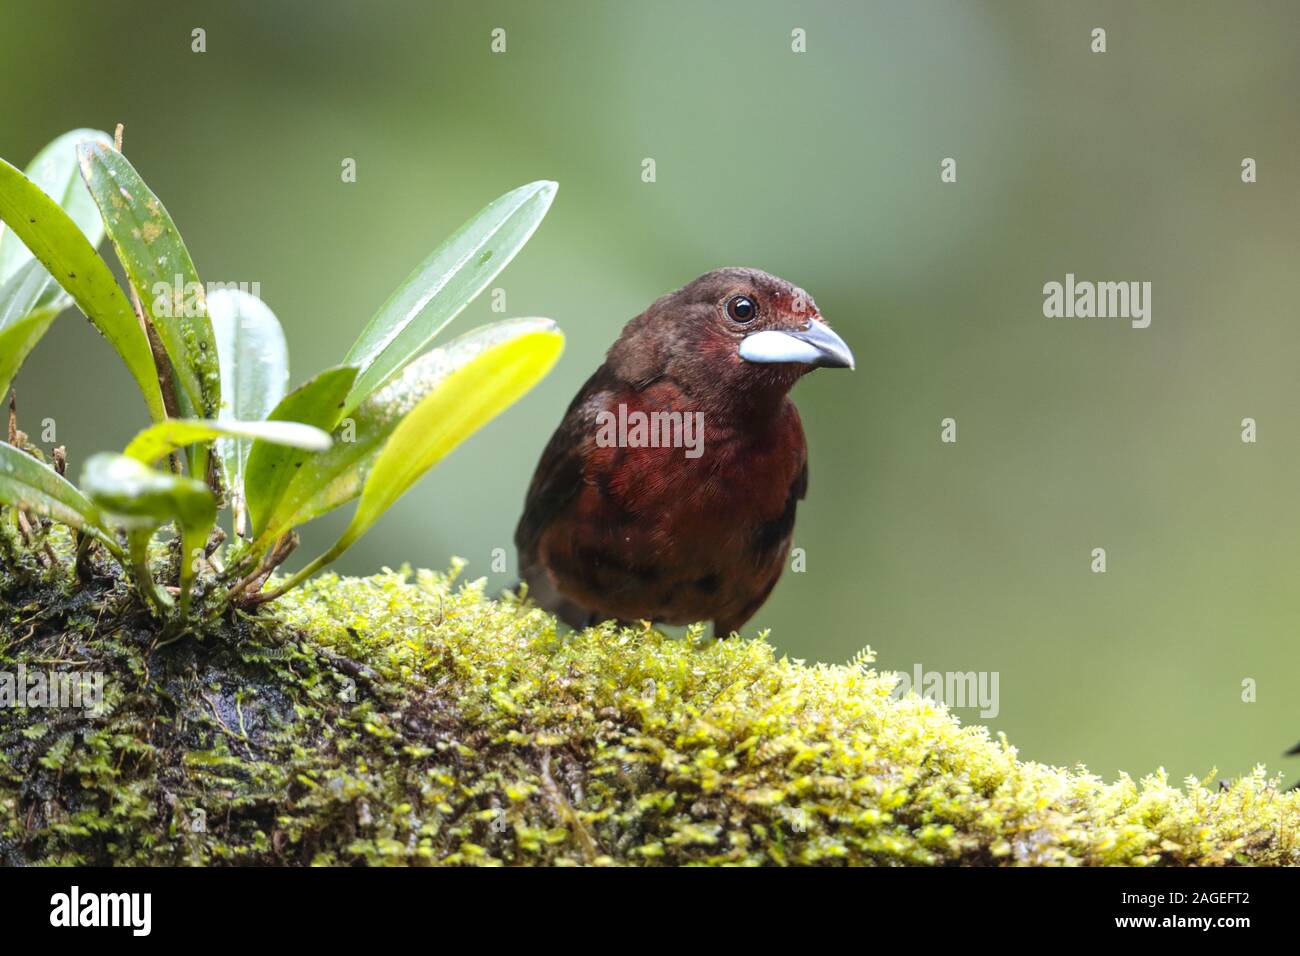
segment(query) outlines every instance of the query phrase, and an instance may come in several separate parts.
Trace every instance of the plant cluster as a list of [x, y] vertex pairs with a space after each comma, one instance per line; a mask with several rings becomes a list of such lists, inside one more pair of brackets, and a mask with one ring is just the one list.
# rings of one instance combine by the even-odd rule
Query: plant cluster
[[[237, 288], [205, 288], [169, 213], [121, 152], [120, 127], [116, 141], [100, 130], [73, 130], [48, 145], [23, 172], [0, 159], [0, 392], [59, 314], [74, 304], [110, 342], [139, 386], [152, 422], [119, 453], [101, 452], [84, 461], [78, 487], [65, 477], [66, 452], [55, 448], [51, 462], [18, 428], [12, 398], [8, 441], [0, 442], [0, 559], [18, 563], [24, 551], [49, 564], [57, 558], [45, 539], [52, 522], [74, 529], [78, 576], [92, 575], [97, 553], [116, 561], [155, 614], [178, 626], [233, 605], [254, 606], [279, 596], [339, 556], [424, 474], [457, 445], [532, 387], [557, 361], [564, 340], [552, 321], [532, 318], [495, 322], [429, 351], [434, 337], [490, 283], [526, 243], [552, 204], [557, 184], [541, 180], [515, 189], [489, 204], [434, 250], [380, 307], [341, 362], [290, 391], [286, 339], [273, 312], [259, 298]], [[276, 587], [265, 584], [297, 544], [296, 527], [357, 499], [352, 520], [334, 545]], [[125, 292], [95, 247], [107, 233], [127, 280]], [[161, 567], [152, 560], [161, 532], [167, 536], [172, 559]], [[229, 510], [230, 536], [218, 521]]]

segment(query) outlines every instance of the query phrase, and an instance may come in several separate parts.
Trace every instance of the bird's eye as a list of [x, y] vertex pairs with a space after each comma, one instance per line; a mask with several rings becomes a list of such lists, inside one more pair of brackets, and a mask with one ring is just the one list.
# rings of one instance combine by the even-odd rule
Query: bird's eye
[[751, 321], [757, 314], [757, 305], [750, 297], [743, 295], [737, 295], [730, 298], [727, 303], [727, 313], [733, 321], [744, 323]]

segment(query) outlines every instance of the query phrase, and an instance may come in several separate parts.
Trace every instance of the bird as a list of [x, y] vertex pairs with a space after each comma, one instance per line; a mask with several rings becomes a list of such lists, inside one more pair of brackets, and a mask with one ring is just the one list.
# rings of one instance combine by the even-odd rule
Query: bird
[[808, 293], [787, 281], [754, 268], [730, 267], [713, 270], [658, 300], [626, 324], [601, 365], [577, 393], [544, 450], [529, 487], [515, 537], [521, 575], [531, 599], [576, 629], [608, 620], [673, 625], [712, 621], [715, 638], [735, 634], [767, 600], [783, 571], [791, 545], [797, 507], [808, 488], [807, 445], [800, 416], [788, 394], [799, 378], [816, 368], [854, 368], [854, 358], [846, 342], [831, 329]]

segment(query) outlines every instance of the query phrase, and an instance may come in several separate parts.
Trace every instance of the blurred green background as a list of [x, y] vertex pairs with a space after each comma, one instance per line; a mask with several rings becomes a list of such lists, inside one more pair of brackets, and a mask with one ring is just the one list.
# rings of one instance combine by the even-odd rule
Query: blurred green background
[[[177, 220], [204, 280], [256, 282], [288, 332], [295, 384], [339, 360], [376, 307], [432, 247], [488, 200], [522, 182], [551, 177], [562, 185], [551, 215], [501, 280], [511, 315], [549, 315], [568, 332], [568, 350], [549, 380], [429, 475], [338, 566], [356, 574], [404, 562], [441, 568], [457, 553], [495, 589], [514, 581], [512, 533], [533, 467], [564, 407], [626, 321], [656, 297], [719, 265], [752, 264], [804, 285], [858, 355], [856, 373], [815, 373], [794, 391], [809, 435], [811, 487], [795, 531], [808, 571], [787, 575], [752, 624], [792, 657], [841, 662], [869, 643], [886, 669], [999, 671], [1001, 729], [1026, 757], [1056, 764], [1086, 763], [1098, 772], [1242, 773], [1300, 738], [1297, 683], [1300, 553], [1297, 262], [1300, 255], [1300, 12], [1294, 3], [863, 3], [693, 2], [121, 3], [7, 0], [0, 44], [0, 155], [20, 165], [67, 128], [126, 123], [125, 151]], [[69, 314], [58, 322], [17, 378], [24, 426], [53, 416], [75, 472], [90, 452], [121, 446], [147, 419], [123, 366], [86, 323]], [[1041, 286], [1070, 272], [1084, 279], [1153, 282], [1153, 324], [1044, 318]], [[309, 527], [303, 552], [319, 552], [344, 524], [343, 513]], [[486, 294], [456, 321], [455, 332], [495, 318]], [[1258, 419], [1259, 444], [1240, 442], [1242, 417]], [[957, 419], [958, 444], [940, 444], [939, 421]], [[958, 183], [939, 183], [942, 158], [958, 159]], [[492, 548], [510, 553], [510, 573], [491, 574]], [[1242, 157], [1258, 160], [1259, 183], [1240, 182]], [[1108, 53], [1090, 53], [1090, 29], [1107, 29]], [[1092, 548], [1107, 548], [1108, 573], [1090, 573]], [[492, 28], [507, 29], [507, 53], [488, 52]], [[357, 159], [358, 182], [340, 182], [342, 158]], [[207, 30], [207, 53], [190, 52], [192, 28]], [[790, 52], [792, 28], [807, 30], [807, 53]], [[642, 158], [657, 160], [657, 183], [640, 181]], [[1258, 702], [1242, 703], [1242, 680], [1257, 681]]]

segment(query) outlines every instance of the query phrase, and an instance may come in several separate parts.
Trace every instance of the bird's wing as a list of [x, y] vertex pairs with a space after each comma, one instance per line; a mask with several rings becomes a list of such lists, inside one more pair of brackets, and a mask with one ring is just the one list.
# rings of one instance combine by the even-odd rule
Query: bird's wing
[[538, 543], [547, 526], [556, 518], [579, 491], [583, 482], [583, 466], [582, 451], [585, 442], [596, 433], [596, 414], [604, 407], [604, 398], [617, 384], [609, 371], [603, 365], [586, 383], [574, 399], [543, 452], [526, 496], [524, 511], [516, 530], [515, 539], [521, 568], [527, 578], [529, 570], [535, 562]]

